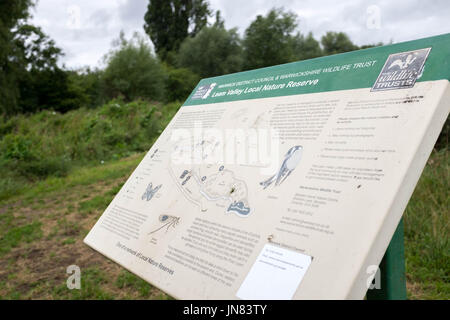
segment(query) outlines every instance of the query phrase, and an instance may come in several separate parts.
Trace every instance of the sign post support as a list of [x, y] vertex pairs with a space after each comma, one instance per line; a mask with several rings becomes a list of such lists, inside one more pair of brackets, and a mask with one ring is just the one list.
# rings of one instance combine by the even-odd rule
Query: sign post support
[[381, 288], [379, 289], [370, 289], [367, 293], [367, 300], [404, 300], [407, 298], [406, 289], [405, 263], [404, 248], [404, 231], [403, 218], [397, 227], [397, 228], [387, 249], [379, 267], [380, 268]]

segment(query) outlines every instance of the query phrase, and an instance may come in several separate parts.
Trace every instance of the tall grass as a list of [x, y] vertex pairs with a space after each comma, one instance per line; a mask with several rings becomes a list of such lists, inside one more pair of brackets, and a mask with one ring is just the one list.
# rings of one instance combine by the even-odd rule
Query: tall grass
[[148, 150], [181, 105], [177, 102], [164, 105], [142, 101], [124, 103], [119, 100], [114, 100], [96, 109], [87, 109], [83, 108], [63, 114], [51, 111], [44, 111], [31, 115], [19, 115], [8, 120], [0, 119], [0, 200], [7, 198], [29, 183], [51, 176], [64, 176], [75, 166], [85, 165], [89, 163], [99, 163], [124, 157], [134, 153]]
[[406, 266], [409, 283], [417, 284], [418, 295], [413, 292], [408, 293], [417, 298], [433, 298], [448, 299], [450, 295], [450, 218], [449, 210], [450, 202], [448, 194], [449, 188], [449, 161], [448, 150], [443, 149], [439, 151], [434, 151], [428, 162], [404, 214], [405, 230]]

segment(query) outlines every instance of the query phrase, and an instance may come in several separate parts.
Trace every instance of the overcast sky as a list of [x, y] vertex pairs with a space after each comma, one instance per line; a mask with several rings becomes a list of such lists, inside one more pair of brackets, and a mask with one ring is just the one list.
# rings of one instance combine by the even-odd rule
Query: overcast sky
[[[317, 40], [327, 31], [345, 31], [357, 45], [380, 42], [387, 43], [391, 41], [398, 42], [416, 39], [450, 32], [450, 0], [385, 0], [381, 1], [333, 0], [244, 0], [210, 0], [211, 9], [221, 11], [227, 28], [237, 27], [241, 35], [258, 14], [266, 14], [272, 7], [282, 7], [296, 13], [299, 18], [299, 31], [305, 34], [311, 31]], [[148, 0], [40, 0], [34, 10], [32, 22], [40, 27], [56, 41], [57, 46], [63, 49], [65, 56], [62, 60], [67, 67], [74, 68], [85, 66], [100, 67], [101, 59], [110, 49], [112, 40], [118, 37], [120, 30], [124, 30], [128, 38], [135, 31], [143, 32], [143, 17], [146, 11]]]

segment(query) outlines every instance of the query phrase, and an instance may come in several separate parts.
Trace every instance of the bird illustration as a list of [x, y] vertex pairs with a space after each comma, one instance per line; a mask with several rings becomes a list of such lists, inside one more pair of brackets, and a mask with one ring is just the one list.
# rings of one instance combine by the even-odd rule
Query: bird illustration
[[390, 69], [395, 66], [396, 66], [403, 70], [404, 69], [406, 68], [416, 60], [416, 57], [414, 57], [414, 59], [412, 54], [409, 54], [403, 63], [402, 59], [398, 59], [392, 62], [388, 69]]
[[281, 166], [277, 173], [266, 180], [260, 183], [265, 189], [269, 186], [275, 181], [275, 186], [280, 185], [291, 173], [294, 170], [301, 160], [303, 147], [301, 146], [295, 146], [290, 148], [286, 154]]

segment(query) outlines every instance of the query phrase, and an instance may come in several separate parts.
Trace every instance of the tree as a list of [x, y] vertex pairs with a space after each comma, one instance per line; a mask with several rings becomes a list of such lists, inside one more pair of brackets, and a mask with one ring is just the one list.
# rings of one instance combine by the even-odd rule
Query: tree
[[159, 57], [163, 60], [167, 59], [171, 52], [177, 51], [183, 40], [189, 36], [194, 37], [207, 23], [207, 19], [211, 12], [209, 8], [209, 3], [204, 0], [150, 0], [144, 19], [145, 20], [144, 29], [149, 36]]
[[18, 1], [0, 1], [0, 113], [8, 115], [19, 112], [34, 112], [45, 107], [63, 111], [73, 108], [77, 98], [76, 92], [71, 90], [68, 81], [67, 74], [56, 65], [58, 60], [63, 53], [48, 36], [44, 34], [40, 28], [26, 23], [29, 16], [29, 9], [34, 5], [34, 1], [20, 0]]
[[56, 47], [54, 41], [44, 34], [40, 28], [28, 24], [18, 25], [13, 41], [16, 49], [14, 56], [16, 58], [17, 76], [17, 81], [19, 88], [19, 98], [17, 111], [24, 112], [34, 112], [46, 108], [64, 112], [77, 107], [78, 97], [76, 92], [70, 90], [69, 82], [67, 73], [57, 66], [57, 62], [62, 53], [61, 49]]
[[218, 26], [207, 27], [203, 28], [194, 38], [187, 38], [181, 46], [178, 56], [178, 62], [179, 66], [191, 69], [195, 73], [203, 77], [208, 77], [241, 71], [243, 62], [242, 53], [242, 49], [240, 43], [240, 39], [236, 29], [226, 30], [219, 21]]
[[71, 91], [78, 92], [80, 97], [83, 101], [80, 105], [92, 108], [96, 107], [106, 102], [102, 96], [101, 83], [101, 79], [103, 71], [97, 68], [92, 69], [89, 67], [78, 68], [80, 69], [71, 70], [67, 71], [68, 76], [68, 80]]
[[257, 68], [284, 63], [296, 60], [294, 50], [295, 36], [292, 34], [297, 27], [297, 17], [294, 13], [281, 11], [283, 9], [273, 9], [264, 17], [259, 14], [256, 18], [245, 31], [244, 46], [244, 68], [249, 69]]
[[112, 50], [105, 58], [107, 66], [102, 77], [104, 92], [108, 98], [122, 97], [128, 101], [140, 98], [145, 98], [155, 100], [161, 100], [164, 96], [164, 91], [165, 73], [160, 63], [153, 55], [149, 44], [141, 37], [136, 32], [130, 41], [125, 39], [122, 31], [120, 37], [116, 44], [117, 48]]
[[358, 48], [360, 49], [366, 49], [376, 47], [385, 45], [381, 42], [377, 42], [379, 43], [371, 44], [363, 45]]
[[213, 25], [215, 27], [224, 29], [225, 27], [225, 22], [222, 17], [221, 14], [220, 10], [217, 10], [215, 16], [215, 21]]
[[47, 69], [40, 70], [34, 69], [27, 73], [27, 77], [20, 81], [20, 112], [36, 112], [45, 109], [51, 109], [63, 113], [80, 107], [87, 104], [88, 100], [80, 88], [73, 85], [68, 72], [59, 68]]
[[15, 35], [14, 28], [18, 25], [19, 21], [28, 18], [29, 14], [28, 8], [33, 4], [31, 0], [26, 0], [24, 1], [1, 1], [0, 4], [0, 112], [5, 114], [15, 111], [17, 107], [19, 95], [19, 88], [17, 84], [17, 73], [19, 68], [18, 61], [14, 57], [16, 51], [14, 39]]
[[173, 101], [182, 101], [186, 99], [198, 83], [200, 81], [200, 77], [187, 68], [175, 68], [167, 66], [166, 94], [166, 101], [172, 102]]
[[305, 37], [299, 33], [295, 36], [295, 40], [293, 42], [294, 49], [293, 50], [296, 60], [302, 60], [309, 59], [322, 56], [323, 54], [322, 50], [319, 43], [313, 36], [311, 32]]
[[321, 42], [323, 47], [323, 51], [325, 55], [329, 55], [357, 50], [360, 49], [356, 45], [352, 43], [352, 42], [346, 34], [342, 32], [336, 33], [338, 32], [328, 32], [321, 38]]

